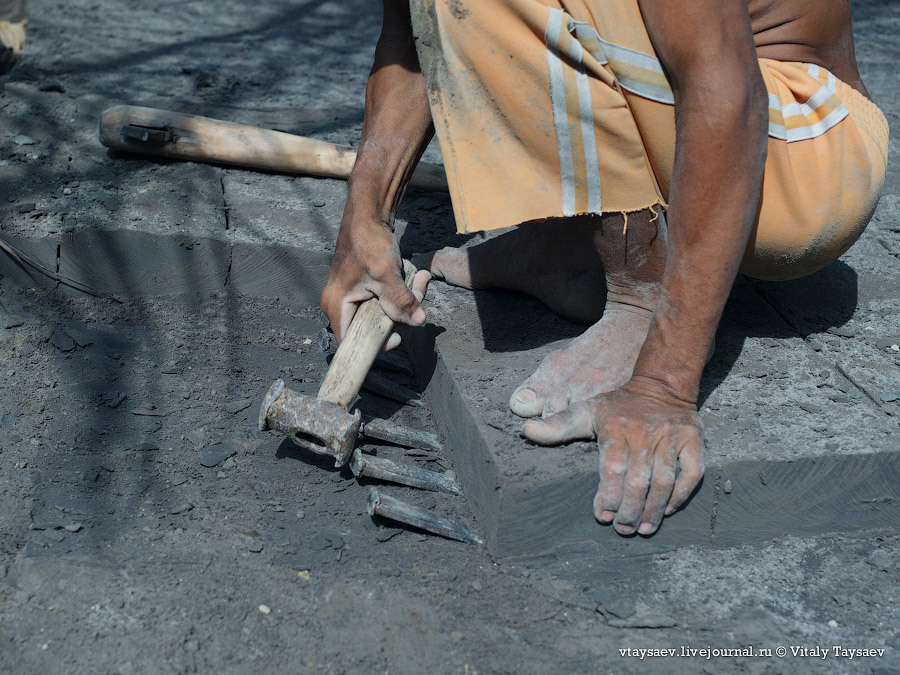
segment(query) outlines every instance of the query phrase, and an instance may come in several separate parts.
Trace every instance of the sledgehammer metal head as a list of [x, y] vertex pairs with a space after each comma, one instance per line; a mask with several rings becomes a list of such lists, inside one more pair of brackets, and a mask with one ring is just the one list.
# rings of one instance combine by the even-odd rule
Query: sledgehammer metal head
[[261, 406], [259, 417], [259, 427], [261, 431], [273, 429], [288, 436], [298, 445], [317, 453], [334, 457], [336, 467], [343, 467], [350, 459], [361, 424], [361, 413], [357, 410], [352, 414], [340, 405], [324, 399], [304, 395], [287, 388], [280, 378], [270, 388]]
[[[332, 361], [316, 397], [305, 396], [287, 389], [279, 379], [272, 386], [262, 404], [259, 419], [259, 430], [276, 429], [288, 435], [299, 445], [318, 453], [333, 456], [337, 467], [345, 465], [349, 460], [360, 427], [361, 415], [358, 411], [351, 414], [348, 409], [361, 387], [378, 353], [393, 330], [395, 324], [383, 311], [377, 298], [373, 298], [360, 305]], [[404, 276], [407, 286], [411, 287], [416, 270], [408, 261], [404, 261]]]

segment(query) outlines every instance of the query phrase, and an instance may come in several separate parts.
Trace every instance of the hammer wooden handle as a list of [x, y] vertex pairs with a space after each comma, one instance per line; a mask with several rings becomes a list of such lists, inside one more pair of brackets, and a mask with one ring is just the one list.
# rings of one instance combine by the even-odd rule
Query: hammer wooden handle
[[[318, 391], [318, 397], [338, 404], [346, 408], [358, 393], [375, 359], [394, 327], [394, 323], [384, 312], [379, 303], [378, 298], [373, 298], [360, 305], [347, 331], [332, 360], [328, 371]], [[404, 273], [407, 286], [411, 288], [416, 269], [410, 262], [404, 260]]]
[[[209, 162], [291, 173], [348, 179], [356, 159], [356, 152], [351, 148], [292, 134], [197, 116], [137, 106], [119, 106], [106, 110], [100, 117], [100, 140], [104, 146], [120, 150], [194, 161]], [[418, 189], [440, 191], [448, 191], [446, 176], [442, 167], [420, 162], [410, 180], [410, 186]]]

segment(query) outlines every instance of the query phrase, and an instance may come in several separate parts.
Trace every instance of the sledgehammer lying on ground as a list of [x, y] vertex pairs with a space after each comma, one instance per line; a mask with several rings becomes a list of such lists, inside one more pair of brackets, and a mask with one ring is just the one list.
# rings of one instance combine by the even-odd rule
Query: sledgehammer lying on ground
[[[349, 176], [356, 159], [356, 152], [351, 148], [292, 134], [191, 115], [137, 106], [118, 106], [102, 112], [100, 124], [100, 140], [103, 145], [113, 149], [185, 160], [223, 164], [291, 173], [345, 179]], [[418, 190], [448, 191], [445, 172], [440, 166], [419, 162], [408, 185]]]

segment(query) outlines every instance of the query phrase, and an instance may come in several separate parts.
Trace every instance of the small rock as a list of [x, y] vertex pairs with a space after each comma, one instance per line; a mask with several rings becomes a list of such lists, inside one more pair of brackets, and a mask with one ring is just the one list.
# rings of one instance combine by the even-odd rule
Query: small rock
[[83, 525], [80, 523], [74, 523], [63, 526], [67, 531], [75, 533], [83, 529]]
[[160, 449], [159, 443], [151, 441], [143, 441], [136, 444], [132, 447], [133, 450], [138, 451], [144, 452], [151, 451], [156, 451]]
[[61, 530], [45, 530], [44, 534], [46, 538], [58, 543], [63, 541], [65, 537], [65, 533]]
[[235, 414], [248, 408], [252, 405], [253, 401], [249, 399], [243, 399], [241, 400], [231, 401], [225, 404], [224, 409], [227, 413]]
[[333, 343], [333, 336], [327, 329], [323, 328], [318, 332], [317, 342], [319, 347], [321, 351], [326, 352], [330, 350]]
[[67, 196], [72, 194], [72, 192], [71, 188], [67, 187], [63, 189], [63, 194]]
[[309, 570], [299, 570], [297, 574], [298, 578], [305, 581], [310, 581], [311, 579], [311, 575]]
[[223, 465], [223, 469], [229, 469], [233, 468], [236, 464], [236, 463], [233, 457], [229, 457], [224, 463]]
[[479, 591], [479, 592], [483, 590], [483, 586], [480, 582], [476, 580], [471, 582], [471, 586], [475, 591]]
[[224, 443], [217, 443], [206, 448], [201, 451], [200, 464], [205, 467], [212, 468], [217, 466], [236, 453], [236, 449], [231, 446]]
[[119, 406], [127, 397], [127, 395], [123, 393], [118, 392], [109, 394], [105, 397], [103, 402], [110, 408], [115, 408]]
[[893, 402], [900, 400], [900, 393], [890, 393], [881, 396], [881, 400], [886, 403]]
[[25, 214], [35, 210], [36, 206], [36, 202], [22, 202], [15, 207], [16, 212], [21, 214]]
[[837, 628], [839, 624], [836, 620], [832, 619], [827, 622], [828, 626], [832, 628]]
[[317, 533], [309, 539], [308, 544], [309, 548], [314, 551], [326, 549], [332, 547], [332, 543], [331, 539], [322, 533]]
[[16, 145], [20, 145], [27, 146], [34, 145], [38, 142], [31, 137], [23, 134], [20, 134], [13, 137], [13, 141]]
[[900, 352], [900, 345], [894, 344], [890, 347], [891, 350], [896, 352]]
[[813, 414], [817, 414], [822, 412], [822, 407], [814, 403], [808, 402], [803, 402], [799, 404], [800, 408], [805, 411]]
[[726, 494], [731, 494], [733, 486], [732, 487], [732, 482], [730, 479], [725, 481], [723, 488], [723, 492]]
[[156, 408], [155, 404], [151, 403], [147, 402], [149, 403], [144, 403], [142, 406], [143, 409], [150, 411], [156, 410]]
[[66, 326], [65, 333], [70, 337], [71, 337], [78, 347], [87, 347], [93, 344], [94, 340], [94, 333], [87, 327], [75, 325]]
[[61, 351], [66, 352], [70, 352], [74, 350], [76, 346], [76, 344], [72, 338], [62, 331], [57, 329], [58, 330], [54, 330], [49, 340], [49, 343]]
[[185, 503], [176, 507], [169, 512], [173, 515], [177, 515], [188, 512], [194, 509], [194, 505], [190, 503]]
[[271, 612], [271, 608], [264, 604], [260, 604], [258, 607], [259, 612], [265, 615], [269, 615]]
[[847, 338], [851, 338], [855, 336], [854, 331], [844, 326], [839, 327], [831, 327], [827, 329], [827, 333], [841, 337]]
[[313, 200], [312, 205], [317, 208], [321, 208], [325, 206], [326, 204], [325, 200], [320, 199], [317, 199]]

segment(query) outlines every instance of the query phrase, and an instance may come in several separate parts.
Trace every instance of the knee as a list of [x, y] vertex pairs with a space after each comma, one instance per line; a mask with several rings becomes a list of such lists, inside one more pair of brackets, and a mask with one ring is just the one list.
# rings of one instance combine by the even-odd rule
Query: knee
[[865, 208], [856, 210], [855, 213], [832, 214], [832, 218], [826, 220], [781, 218], [776, 221], [761, 218], [753, 228], [741, 265], [741, 272], [751, 277], [772, 281], [784, 281], [804, 277], [825, 267], [836, 260], [854, 244], [865, 229], [877, 205], [877, 201]]

